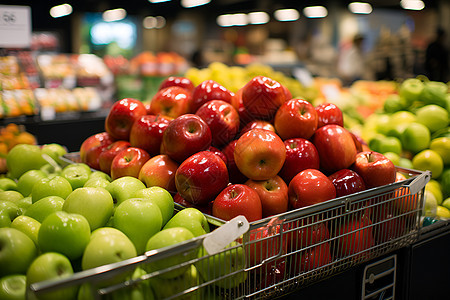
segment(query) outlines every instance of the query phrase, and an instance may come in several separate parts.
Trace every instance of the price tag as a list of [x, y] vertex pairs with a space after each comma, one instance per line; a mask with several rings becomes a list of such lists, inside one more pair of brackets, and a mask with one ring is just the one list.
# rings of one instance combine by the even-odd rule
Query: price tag
[[31, 22], [31, 8], [27, 6], [16, 6], [0, 5], [0, 47], [7, 48], [29, 48], [31, 44], [31, 33], [32, 29]]

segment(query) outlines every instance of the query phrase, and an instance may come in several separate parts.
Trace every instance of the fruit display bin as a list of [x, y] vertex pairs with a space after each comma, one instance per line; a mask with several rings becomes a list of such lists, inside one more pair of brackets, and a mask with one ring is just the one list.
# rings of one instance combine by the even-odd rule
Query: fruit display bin
[[151, 290], [156, 299], [264, 299], [280, 297], [318, 281], [331, 277], [348, 269], [416, 242], [420, 236], [425, 184], [431, 179], [431, 173], [396, 167], [397, 171], [403, 173], [407, 179], [347, 196], [337, 198], [305, 208], [298, 209], [249, 223], [241, 215], [227, 222], [208, 216], [210, 223], [220, 225], [209, 233], [170, 247], [149, 251], [142, 255], [120, 262], [88, 270], [78, 272], [67, 278], [36, 283], [28, 287], [29, 292], [37, 296], [73, 288], [83, 289], [85, 299], [128, 299], [137, 292], [145, 300]]

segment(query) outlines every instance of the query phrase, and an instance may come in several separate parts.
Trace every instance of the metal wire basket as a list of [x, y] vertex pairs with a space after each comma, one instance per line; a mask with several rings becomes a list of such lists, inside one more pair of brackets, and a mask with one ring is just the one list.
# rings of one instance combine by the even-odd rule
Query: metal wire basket
[[[424, 203], [424, 188], [432, 173], [398, 168], [397, 171], [404, 173], [409, 179], [347, 196], [338, 198], [308, 207], [291, 211], [251, 223], [241, 216], [222, 224], [210, 233], [171, 247], [151, 251], [132, 259], [76, 273], [68, 278], [37, 283], [29, 286], [29, 295], [52, 293], [65, 288], [76, 287], [83, 296], [78, 299], [151, 299], [151, 295], [158, 299], [264, 299], [278, 297], [395, 250], [411, 244], [419, 239], [421, 214]], [[210, 219], [217, 225], [218, 219]]]

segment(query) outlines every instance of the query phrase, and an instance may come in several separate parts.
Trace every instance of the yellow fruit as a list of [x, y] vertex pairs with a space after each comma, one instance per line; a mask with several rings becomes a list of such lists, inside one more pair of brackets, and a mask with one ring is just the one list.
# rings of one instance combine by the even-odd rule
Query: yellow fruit
[[428, 149], [420, 152], [413, 157], [412, 161], [414, 170], [415, 169], [424, 171], [428, 170], [432, 172], [432, 178], [438, 178], [443, 171], [444, 165], [441, 156], [434, 151]]
[[449, 165], [450, 163], [450, 138], [448, 137], [439, 137], [441, 138], [436, 138], [431, 141], [429, 148], [432, 150], [436, 151], [442, 158], [445, 165]]
[[443, 206], [438, 205], [436, 211], [436, 216], [440, 219], [450, 219], [450, 210]]
[[443, 201], [443, 194], [442, 192], [440, 183], [436, 180], [432, 179], [426, 184], [425, 189], [425, 190], [429, 191], [435, 196], [438, 205], [441, 205]]

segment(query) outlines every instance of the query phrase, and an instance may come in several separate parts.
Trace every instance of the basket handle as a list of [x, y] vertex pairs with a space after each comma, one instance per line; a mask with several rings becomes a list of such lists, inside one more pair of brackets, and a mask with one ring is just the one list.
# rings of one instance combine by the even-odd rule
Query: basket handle
[[415, 194], [422, 190], [429, 181], [431, 178], [431, 172], [429, 171], [424, 171], [419, 175], [414, 178], [406, 187], [408, 187], [411, 193], [411, 194]]

